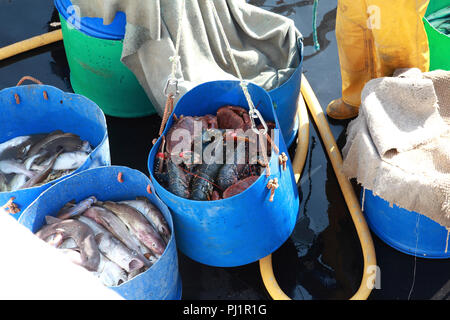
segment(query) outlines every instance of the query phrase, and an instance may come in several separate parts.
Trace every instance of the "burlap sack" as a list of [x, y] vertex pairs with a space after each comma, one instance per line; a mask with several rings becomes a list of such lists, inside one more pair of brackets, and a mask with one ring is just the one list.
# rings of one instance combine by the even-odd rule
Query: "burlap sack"
[[421, 74], [419, 69], [397, 70], [394, 76], [375, 79], [368, 82], [362, 93], [362, 102], [358, 117], [350, 123], [347, 129], [347, 142], [343, 149], [343, 172], [350, 178], [355, 178], [364, 188], [372, 190], [376, 194], [390, 203], [411, 211], [419, 212], [446, 227], [450, 227], [450, 102], [450, 72], [440, 70]]

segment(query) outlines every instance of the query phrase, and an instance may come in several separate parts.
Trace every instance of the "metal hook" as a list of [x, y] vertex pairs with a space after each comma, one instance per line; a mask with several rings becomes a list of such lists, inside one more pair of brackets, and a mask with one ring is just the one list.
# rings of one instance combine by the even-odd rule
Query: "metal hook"
[[178, 79], [173, 78], [169, 78], [166, 83], [165, 89], [164, 90], [164, 94], [167, 96], [171, 96], [169, 95], [175, 96], [179, 94], [178, 83]]

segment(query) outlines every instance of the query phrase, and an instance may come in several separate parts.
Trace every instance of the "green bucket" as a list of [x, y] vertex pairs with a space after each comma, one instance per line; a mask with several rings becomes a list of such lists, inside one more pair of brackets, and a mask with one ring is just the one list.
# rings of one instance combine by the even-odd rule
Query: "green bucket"
[[[436, 29], [430, 24], [426, 18], [423, 19], [425, 28], [428, 38], [430, 53], [430, 71], [438, 69], [449, 70], [450, 72], [450, 37], [441, 32]], [[450, 5], [450, 0], [430, 0], [425, 16], [426, 16]]]
[[96, 103], [107, 115], [126, 118], [146, 116], [157, 113], [155, 109], [136, 77], [120, 60], [123, 46], [123, 40], [117, 40], [103, 39], [90, 36], [80, 31], [71, 24], [60, 14], [60, 18], [64, 45], [70, 70], [70, 80], [74, 92], [85, 96]]

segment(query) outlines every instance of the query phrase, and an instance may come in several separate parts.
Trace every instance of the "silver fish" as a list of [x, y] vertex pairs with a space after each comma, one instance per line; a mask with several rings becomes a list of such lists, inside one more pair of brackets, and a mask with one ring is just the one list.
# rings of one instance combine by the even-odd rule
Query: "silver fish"
[[162, 255], [165, 249], [166, 245], [163, 240], [159, 234], [151, 224], [139, 211], [129, 205], [107, 201], [103, 203], [102, 202], [102, 206], [111, 211], [119, 217], [136, 236], [141, 242], [145, 245], [158, 257]]
[[160, 210], [154, 205], [145, 197], [139, 197], [135, 200], [125, 201], [120, 202], [128, 205], [134, 208], [140, 212], [149, 220], [165, 241], [167, 243], [170, 241], [171, 232], [166, 220]]
[[100, 259], [100, 253], [93, 232], [88, 225], [76, 220], [69, 219], [67, 220], [61, 220], [61, 221], [43, 226], [36, 234], [36, 236], [43, 240], [56, 233], [59, 233], [63, 235], [64, 239], [68, 238], [72, 238], [75, 242], [80, 251], [81, 255], [82, 265], [91, 272], [97, 270]]
[[95, 236], [96, 241], [99, 249], [102, 254], [103, 254], [109, 259], [128, 272], [132, 272], [143, 267], [146, 264], [140, 259], [128, 248], [120, 241], [108, 232], [106, 233], [101, 233]]
[[57, 217], [61, 219], [73, 218], [75, 216], [80, 215], [92, 206], [97, 200], [94, 196], [92, 196], [88, 198], [69, 208], [65, 207], [67, 208], [65, 210], [61, 210]]
[[83, 215], [94, 220], [97, 223], [101, 225], [121, 241], [129, 248], [135, 251], [140, 252], [138, 239], [131, 234], [127, 227], [120, 218], [119, 218], [112, 212], [102, 207], [97, 206], [93, 206], [84, 212]]
[[76, 151], [74, 152], [65, 152], [60, 155], [55, 162], [53, 168], [53, 170], [71, 170], [78, 169], [86, 160], [89, 156], [90, 155], [86, 153], [81, 151]]
[[13, 191], [21, 189], [25, 184], [28, 178], [25, 175], [21, 174], [17, 174], [13, 176], [9, 183], [9, 191]]
[[121, 241], [131, 250], [133, 254], [144, 262], [147, 268], [153, 264], [146, 257], [147, 250], [144, 250], [145, 246], [141, 245], [138, 239], [129, 233], [127, 227], [111, 212], [103, 208], [94, 206], [89, 209], [82, 215], [77, 217], [77, 219], [89, 225], [94, 232], [95, 236], [101, 233], [110, 233], [117, 237]]
[[128, 279], [127, 273], [115, 263], [110, 260], [101, 253], [100, 263], [98, 269], [93, 274], [98, 277], [101, 282], [106, 286], [110, 287], [119, 285], [127, 281]]
[[11, 173], [18, 174], [23, 174], [28, 177], [32, 178], [37, 175], [35, 173], [31, 171], [26, 169], [25, 165], [21, 163], [14, 160], [3, 160], [1, 161], [0, 162], [0, 171], [5, 174], [13, 174]]

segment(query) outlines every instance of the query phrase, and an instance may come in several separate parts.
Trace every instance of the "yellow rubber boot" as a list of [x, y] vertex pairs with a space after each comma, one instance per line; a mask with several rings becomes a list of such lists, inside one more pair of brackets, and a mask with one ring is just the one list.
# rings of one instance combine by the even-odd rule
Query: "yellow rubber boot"
[[429, 52], [427, 35], [422, 20], [430, 0], [338, 0], [336, 23], [336, 35], [340, 65], [342, 85], [342, 98], [332, 101], [327, 108], [327, 114], [334, 119], [347, 119], [357, 115], [357, 109], [361, 102], [361, 91], [369, 80], [380, 77], [391, 76], [395, 69], [417, 67], [423, 72], [429, 71]]
[[338, 120], [349, 119], [353, 118], [357, 116], [359, 111], [359, 107], [355, 107], [345, 103], [341, 98], [331, 101], [326, 110], [327, 115], [332, 118]]

